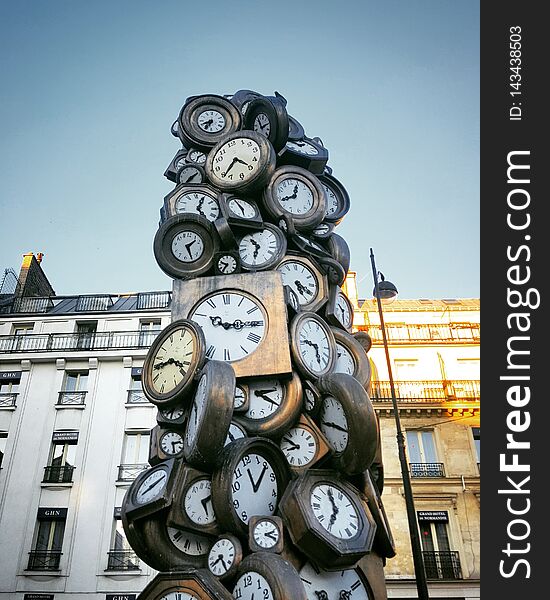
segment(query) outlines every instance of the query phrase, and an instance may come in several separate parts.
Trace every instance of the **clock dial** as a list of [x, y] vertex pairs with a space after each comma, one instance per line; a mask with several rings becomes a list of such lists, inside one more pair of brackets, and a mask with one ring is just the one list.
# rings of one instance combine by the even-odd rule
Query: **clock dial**
[[336, 341], [336, 362], [334, 368], [334, 372], [341, 373], [345, 373], [353, 376], [356, 368], [355, 362], [353, 357], [349, 350], [344, 346]]
[[185, 411], [183, 407], [176, 407], [172, 408], [160, 409], [159, 412], [163, 418], [169, 421], [174, 421], [179, 419], [184, 415]]
[[359, 516], [353, 502], [345, 492], [332, 484], [321, 483], [312, 488], [310, 495], [310, 503], [313, 513], [319, 522], [331, 535], [344, 540], [348, 540], [354, 538], [359, 533], [360, 521]]
[[237, 549], [234, 542], [230, 539], [224, 537], [215, 542], [210, 551], [208, 558], [208, 567], [213, 574], [220, 577], [226, 574], [231, 568], [234, 565], [237, 554]]
[[283, 437], [279, 445], [289, 464], [294, 467], [304, 467], [310, 464], [313, 460], [316, 454], [317, 448], [317, 443], [314, 435], [307, 429], [303, 427], [293, 427]]
[[198, 525], [207, 525], [215, 523], [216, 519], [212, 504], [211, 481], [205, 478], [194, 481], [188, 489], [184, 499], [184, 509], [186, 514], [192, 521]]
[[219, 258], [217, 264], [217, 270], [222, 274], [230, 274], [236, 271], [238, 266], [237, 261], [231, 254], [225, 254]]
[[331, 359], [332, 351], [329, 339], [324, 328], [320, 325], [318, 321], [313, 319], [304, 319], [300, 329], [298, 339], [299, 351], [306, 366], [313, 372], [320, 372], [326, 370], [331, 363]]
[[162, 469], [158, 469], [150, 474], [142, 483], [137, 491], [134, 499], [136, 504], [144, 504], [160, 496], [167, 484], [168, 478], [168, 474], [166, 470]]
[[160, 597], [159, 600], [200, 600], [196, 595], [186, 592], [178, 591], [172, 591]]
[[267, 228], [249, 233], [242, 238], [239, 244], [239, 253], [243, 267], [254, 267], [259, 268], [272, 262], [272, 259], [278, 254], [279, 246], [278, 240], [273, 230]]
[[284, 388], [280, 381], [273, 379], [267, 380], [257, 380], [249, 382], [249, 407], [244, 416], [250, 419], [262, 419], [271, 415], [280, 407], [284, 397]]
[[276, 188], [276, 197], [282, 208], [293, 215], [302, 215], [308, 212], [312, 209], [314, 201], [314, 196], [312, 190], [307, 186], [305, 182], [296, 178], [288, 177], [279, 182]]
[[326, 210], [326, 216], [330, 216], [334, 214], [339, 210], [340, 206], [338, 197], [336, 195], [330, 187], [323, 183], [323, 189], [324, 189], [327, 201]]
[[232, 140], [222, 145], [220, 149], [215, 152], [213, 159], [213, 170], [215, 174], [221, 181], [238, 182], [238, 181], [245, 182], [251, 179], [259, 165], [260, 148], [256, 141], [250, 139], [243, 138]]
[[254, 528], [253, 535], [254, 540], [259, 547], [267, 549], [274, 547], [279, 542], [280, 536], [279, 530], [273, 521], [266, 519], [257, 522]]
[[357, 569], [346, 569], [339, 571], [320, 571], [314, 568], [310, 563], [306, 563], [300, 572], [300, 577], [305, 589], [308, 600], [372, 600], [373, 596], [370, 595], [366, 584], [363, 577]]
[[249, 219], [255, 217], [257, 212], [254, 206], [244, 199], [233, 197], [228, 201], [228, 206], [233, 213], [238, 216], [242, 218]]
[[266, 579], [260, 574], [254, 571], [247, 571], [242, 574], [235, 584], [233, 591], [234, 598], [238, 598], [240, 600], [268, 600], [274, 600], [273, 592]]
[[243, 427], [233, 422], [231, 422], [226, 440], [224, 444], [224, 447], [230, 443], [238, 439], [244, 438], [246, 437], [246, 433]]
[[204, 254], [204, 242], [200, 235], [194, 231], [181, 231], [175, 235], [172, 241], [171, 247], [173, 255], [179, 260], [187, 263], [196, 261]]
[[288, 141], [286, 145], [289, 148], [295, 151], [309, 156], [313, 156], [318, 154], [317, 148], [311, 144], [307, 142], [301, 141], [295, 140], [297, 141]]
[[238, 410], [242, 408], [245, 404], [247, 400], [247, 395], [245, 390], [241, 386], [236, 386], [235, 390], [234, 405], [234, 410]]
[[212, 222], [220, 216], [220, 212], [218, 204], [215, 198], [204, 193], [196, 192], [191, 192], [180, 195], [175, 203], [175, 213], [192, 213], [201, 215]]
[[187, 157], [186, 155], [182, 155], [184, 156], [180, 156], [175, 162], [174, 165], [177, 171], [179, 171], [182, 167], [186, 165], [187, 161], [186, 159]]
[[264, 457], [255, 453], [248, 453], [243, 455], [233, 473], [231, 482], [232, 494], [232, 502], [237, 514], [243, 523], [247, 524], [251, 515], [273, 515], [276, 509], [278, 498], [278, 488], [276, 476], [272, 466]]
[[211, 542], [210, 538], [189, 531], [185, 531], [171, 527], [167, 527], [168, 536], [171, 542], [183, 553], [192, 556], [205, 556], [209, 551], [211, 546]]
[[301, 306], [309, 304], [315, 300], [319, 292], [319, 283], [317, 278], [313, 271], [306, 265], [301, 262], [293, 261], [289, 260], [280, 265], [278, 269], [281, 274], [283, 281], [283, 285], [288, 285], [295, 293]]
[[233, 292], [217, 292], [204, 299], [191, 311], [190, 318], [202, 328], [206, 339], [206, 358], [229, 362], [241, 359], [253, 353], [259, 346], [266, 333], [267, 327], [267, 316], [261, 304], [250, 296], [243, 293]]
[[348, 422], [341, 403], [331, 396], [326, 396], [323, 400], [321, 407], [320, 416], [321, 430], [326, 437], [330, 445], [335, 452], [341, 452], [345, 450], [348, 444], [349, 432]]
[[201, 150], [191, 149], [188, 153], [186, 157], [186, 161], [189, 162], [193, 162], [201, 165], [205, 163], [206, 161], [206, 154], [200, 151]]
[[258, 132], [266, 137], [268, 137], [271, 131], [271, 127], [269, 119], [267, 115], [263, 113], [258, 113], [254, 120], [253, 127], [254, 131]]
[[215, 110], [206, 110], [198, 115], [197, 122], [200, 128], [204, 131], [210, 133], [216, 133], [220, 131], [225, 127], [226, 123], [224, 116], [219, 112]]
[[187, 185], [192, 184], [198, 184], [202, 183], [204, 179], [202, 170], [199, 167], [191, 165], [184, 166], [178, 171], [177, 178], [178, 183]]
[[353, 318], [353, 313], [349, 303], [346, 299], [343, 293], [339, 292], [336, 299], [336, 312], [343, 326], [348, 329], [352, 326]]
[[306, 411], [310, 412], [313, 411], [316, 406], [317, 400], [317, 399], [312, 390], [310, 389], [305, 388], [304, 390], [304, 394], [305, 404]]
[[177, 432], [173, 431], [169, 431], [162, 436], [160, 440], [160, 447], [164, 452], [168, 456], [174, 456], [180, 453], [183, 449], [183, 440], [181, 435]]
[[195, 338], [187, 327], [186, 328], [175, 329], [171, 335], [166, 338], [153, 357], [152, 366], [152, 378], [151, 383], [154, 390], [159, 393], [163, 394], [169, 392], [178, 386], [187, 375], [195, 349]]

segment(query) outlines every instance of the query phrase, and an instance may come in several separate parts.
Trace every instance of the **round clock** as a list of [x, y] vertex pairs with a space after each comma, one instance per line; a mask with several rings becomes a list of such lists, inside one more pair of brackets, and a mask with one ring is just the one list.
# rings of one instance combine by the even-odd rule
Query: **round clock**
[[238, 578], [233, 589], [233, 597], [242, 600], [306, 600], [305, 591], [297, 571], [290, 563], [277, 554], [265, 552], [258, 552], [247, 556], [241, 563], [237, 573]]
[[161, 408], [169, 407], [186, 398], [191, 389], [195, 371], [200, 368], [205, 359], [205, 341], [203, 332], [193, 321], [186, 319], [181, 319], [173, 322], [163, 329], [150, 346], [143, 365], [142, 387], [149, 401]]
[[324, 220], [329, 223], [332, 223], [336, 225], [340, 223], [348, 212], [350, 208], [350, 200], [347, 192], [341, 182], [331, 175], [326, 173], [318, 176], [324, 190], [326, 197], [326, 211]]
[[161, 269], [172, 278], [185, 278], [194, 277], [204, 274], [211, 268], [214, 254], [218, 249], [219, 245], [218, 238], [214, 233], [211, 223], [205, 218], [196, 214], [180, 214], [169, 218], [161, 224], [155, 236], [153, 248], [155, 257]]
[[230, 534], [225, 534], [218, 537], [210, 550], [207, 563], [209, 571], [221, 581], [231, 579], [235, 574], [243, 558], [243, 549], [240, 540], [236, 537]]
[[[232, 600], [233, 596], [208, 570], [199, 568], [187, 568], [158, 573], [139, 595], [139, 600]], [[125, 594], [115, 594], [114, 598], [126, 598]]]
[[354, 377], [341, 373], [333, 373], [320, 378], [317, 384], [319, 390], [323, 396], [321, 408], [318, 419], [322, 431], [334, 451], [331, 462], [334, 467], [349, 475], [357, 474], [366, 470], [373, 461], [376, 454], [378, 435], [378, 423], [374, 409], [365, 389]]
[[249, 102], [243, 121], [243, 129], [253, 130], [258, 133], [266, 137], [272, 144], [276, 152], [282, 149], [287, 142], [289, 129], [289, 121], [286, 109], [286, 103], [279, 97], [263, 97], [254, 99]]
[[234, 412], [245, 412], [248, 410], [249, 404], [248, 386], [242, 384], [240, 385], [236, 385], [235, 391], [234, 402]]
[[182, 429], [185, 423], [187, 416], [187, 412], [183, 404], [177, 404], [177, 405], [164, 408], [159, 408], [157, 411], [156, 418], [158, 425], [168, 426], [175, 429]]
[[303, 380], [303, 393], [304, 409], [310, 416], [315, 417], [319, 411], [321, 404], [322, 398], [320, 393], [317, 388], [312, 382], [308, 380]]
[[223, 137], [221, 141], [209, 153], [205, 166], [207, 177], [215, 186], [223, 191], [236, 191], [243, 194], [260, 189], [268, 182], [275, 168], [276, 154], [270, 142], [263, 136], [253, 131], [239, 131]]
[[178, 118], [178, 134], [183, 144], [188, 148], [195, 147], [206, 152], [224, 137], [240, 129], [241, 125], [241, 116], [237, 108], [228, 100], [220, 96], [212, 95], [205, 95], [195, 97], [184, 105]]
[[280, 164], [293, 165], [303, 168], [316, 175], [319, 175], [323, 173], [329, 157], [328, 150], [324, 148], [322, 144], [315, 140], [305, 136], [301, 139], [287, 141], [284, 151], [280, 158]]
[[226, 250], [217, 252], [214, 257], [214, 273], [217, 275], [229, 275], [239, 273], [241, 270], [240, 258], [237, 251]]
[[206, 154], [198, 149], [194, 148], [190, 148], [185, 158], [185, 162], [191, 164], [204, 165], [206, 161], [207, 154]]
[[276, 220], [286, 214], [292, 218], [295, 228], [301, 230], [311, 230], [321, 223], [324, 218], [326, 210], [326, 199], [324, 191], [318, 179], [305, 169], [291, 166], [284, 166], [276, 169], [263, 192], [262, 199], [266, 211], [271, 218]]
[[220, 210], [216, 191], [208, 185], [180, 185], [165, 197], [165, 206], [167, 216], [172, 216], [183, 213], [187, 213], [199, 215], [211, 222], [215, 221], [220, 215]]
[[322, 459], [326, 458], [331, 453], [331, 449], [327, 441], [312, 419], [307, 416], [302, 414], [297, 424], [286, 432], [281, 439], [280, 443], [280, 447], [287, 460], [292, 471], [298, 473], [306, 469], [311, 467]]
[[290, 474], [287, 463], [278, 446], [268, 439], [255, 437], [236, 440], [226, 447], [220, 466], [213, 472], [212, 485], [214, 507], [220, 526], [231, 533], [246, 534], [250, 517], [254, 515], [273, 515], [277, 509], [279, 501], [290, 478]]
[[302, 389], [301, 380], [294, 372], [291, 378], [286, 380], [259, 378], [248, 380], [247, 386], [248, 410], [243, 414], [235, 415], [235, 421], [243, 426], [249, 435], [261, 435], [271, 438], [278, 437], [294, 423], [298, 416], [301, 408]]
[[158, 443], [160, 454], [163, 460], [170, 458], [177, 458], [183, 455], [183, 435], [177, 431], [169, 429], [164, 431], [160, 436], [158, 440]]
[[230, 225], [242, 227], [249, 229], [259, 229], [263, 228], [263, 222], [259, 207], [254, 200], [231, 194], [220, 194], [220, 209]]
[[308, 600], [373, 600], [375, 597], [372, 592], [367, 580], [360, 568], [343, 569], [336, 571], [328, 571], [319, 569], [310, 563], [306, 563], [300, 571], [300, 577], [305, 589]]
[[206, 178], [204, 170], [201, 166], [197, 165], [188, 164], [182, 166], [177, 173], [177, 183], [181, 185], [193, 185], [200, 184], [204, 182]]
[[335, 373], [345, 373], [354, 377], [366, 389], [370, 387], [371, 371], [371, 365], [367, 355], [360, 343], [350, 334], [334, 326], [332, 329], [336, 342], [337, 356], [335, 365], [333, 371]]
[[336, 357], [336, 352], [334, 336], [330, 327], [323, 319], [313, 312], [300, 312], [292, 321], [290, 325], [291, 353], [294, 361], [303, 376], [309, 379], [315, 379], [332, 371]]
[[354, 309], [349, 299], [339, 287], [335, 285], [332, 285], [329, 292], [327, 304], [325, 308], [325, 315], [327, 322], [348, 332], [351, 332], [353, 323]]
[[211, 360], [206, 363], [200, 375], [199, 381], [188, 418], [184, 441], [184, 455], [187, 462], [196, 467], [209, 469], [214, 466], [223, 447], [229, 428], [233, 413], [233, 404], [235, 392], [235, 375], [232, 366], [224, 362]]
[[201, 300], [191, 311], [189, 317], [199, 325], [205, 334], [206, 344], [206, 357], [210, 359], [222, 360], [228, 362], [239, 360], [252, 354], [260, 345], [266, 333], [267, 325], [267, 312], [262, 303], [250, 294], [243, 292], [229, 291], [211, 293]]
[[282, 519], [276, 516], [252, 516], [249, 521], [249, 547], [252, 552], [274, 552], [281, 553], [284, 547], [284, 533]]
[[288, 255], [283, 260], [279, 262], [277, 269], [282, 276], [283, 284], [288, 286], [295, 294], [302, 310], [316, 312], [322, 305], [326, 303], [328, 296], [328, 290], [325, 277], [320, 270], [310, 258], [292, 255]]
[[274, 268], [281, 260], [284, 256], [286, 251], [287, 245], [286, 237], [280, 229], [274, 225], [265, 223], [263, 229], [250, 231], [241, 237], [239, 241], [239, 253], [242, 269], [250, 271], [264, 270]]

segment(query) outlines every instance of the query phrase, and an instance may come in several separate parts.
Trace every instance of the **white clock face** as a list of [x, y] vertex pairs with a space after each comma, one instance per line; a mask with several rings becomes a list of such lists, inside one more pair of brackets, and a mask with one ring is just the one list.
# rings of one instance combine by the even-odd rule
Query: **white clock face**
[[260, 149], [258, 145], [254, 140], [246, 138], [236, 138], [224, 144], [216, 153], [213, 158], [213, 171], [214, 175], [224, 182], [247, 182], [254, 176], [258, 169], [260, 162]]
[[186, 163], [186, 157], [184, 156], [176, 160], [175, 165], [176, 170], [178, 170], [182, 168]]
[[183, 407], [176, 407], [172, 408], [159, 409], [159, 411], [163, 418], [167, 420], [174, 421], [178, 420], [183, 415], [185, 411]]
[[347, 446], [349, 436], [347, 419], [343, 409], [341, 403], [331, 396], [327, 396], [323, 400], [321, 407], [320, 415], [321, 429], [334, 451], [338, 453], [343, 452]]
[[218, 577], [227, 573], [234, 563], [236, 554], [236, 549], [232, 541], [226, 538], [222, 538], [214, 543], [210, 551], [208, 558], [208, 566], [211, 572]]
[[286, 145], [289, 148], [300, 153], [313, 156], [318, 154], [317, 149], [312, 145], [306, 142], [300, 141], [288, 141]]
[[174, 330], [163, 342], [157, 351], [152, 362], [151, 377], [152, 386], [155, 391], [162, 394], [167, 393], [175, 389], [186, 376], [190, 366], [195, 348], [195, 338], [186, 327]]
[[274, 232], [267, 228], [262, 230], [252, 232], [244, 235], [239, 244], [239, 254], [243, 265], [251, 267], [260, 267], [270, 262], [277, 255], [279, 248], [279, 242]]
[[246, 401], [246, 393], [244, 389], [239, 386], [236, 386], [235, 390], [234, 403], [234, 409], [239, 409], [244, 406], [244, 405]]
[[253, 453], [243, 455], [234, 471], [231, 482], [232, 488], [232, 499], [235, 512], [244, 523], [248, 523], [250, 516], [257, 515], [273, 515], [277, 507], [278, 497], [278, 489], [275, 472], [269, 462], [263, 456]]
[[245, 430], [235, 423], [231, 422], [229, 428], [227, 437], [224, 444], [224, 447], [230, 443], [238, 439], [245, 438], [246, 436]]
[[200, 380], [194, 397], [187, 424], [186, 435], [186, 443], [191, 446], [197, 434], [199, 427], [207, 402], [207, 379], [206, 375], [203, 375]]
[[271, 130], [270, 123], [269, 119], [265, 113], [259, 113], [254, 120], [253, 126], [253, 130], [267, 137], [269, 136]]
[[281, 382], [275, 379], [267, 380], [251, 380], [249, 383], [249, 407], [245, 415], [249, 419], [262, 419], [267, 417], [274, 413], [281, 406], [285, 393], [285, 389]]
[[178, 173], [178, 182], [181, 184], [202, 183], [202, 175], [200, 171], [196, 167], [192, 166], [184, 166]]
[[179, 454], [183, 449], [183, 440], [181, 435], [177, 432], [173, 431], [170, 431], [164, 434], [160, 440], [160, 447], [164, 452], [167, 456], [173, 456]]
[[322, 483], [313, 487], [310, 493], [310, 504], [315, 517], [325, 530], [335, 537], [342, 539], [348, 540], [356, 537], [360, 530], [360, 520], [356, 509], [350, 497], [342, 490], [334, 485]]
[[336, 301], [336, 312], [339, 319], [342, 324], [347, 328], [351, 327], [353, 319], [353, 315], [349, 305], [341, 292], [339, 292]]
[[201, 327], [206, 339], [206, 356], [210, 359], [232, 362], [247, 357], [260, 347], [262, 341], [267, 331], [267, 315], [258, 301], [247, 295], [237, 292], [219, 292], [211, 295], [199, 303], [191, 312], [189, 317]]
[[217, 266], [220, 273], [227, 274], [231, 274], [236, 270], [237, 266], [237, 262], [235, 258], [229, 254], [221, 256], [218, 261]]
[[206, 110], [199, 115], [197, 121], [200, 128], [204, 131], [210, 133], [216, 133], [222, 130], [225, 126], [226, 122], [224, 116], [219, 112], [215, 110]]
[[198, 164], [204, 164], [206, 161], [206, 154], [198, 150], [190, 150], [186, 158], [188, 162], [194, 162]]
[[337, 356], [335, 365], [334, 372], [341, 373], [345, 373], [353, 376], [355, 372], [355, 362], [353, 357], [349, 350], [344, 346], [337, 342], [336, 345], [336, 356]]
[[289, 261], [279, 266], [278, 270], [281, 274], [284, 285], [288, 285], [295, 293], [301, 306], [309, 304], [316, 299], [319, 289], [319, 284], [317, 278], [311, 269], [299, 262]]
[[328, 336], [325, 330], [317, 320], [311, 318], [307, 318], [302, 321], [299, 331], [298, 338], [299, 351], [305, 366], [314, 373], [320, 373], [326, 370], [330, 364], [333, 350], [332, 350]]
[[313, 193], [309, 186], [299, 179], [289, 177], [279, 182], [276, 188], [276, 197], [281, 207], [290, 213], [296, 215], [302, 215], [311, 211], [314, 201]]
[[186, 592], [178, 591], [174, 591], [162, 596], [159, 600], [198, 600], [198, 597], [193, 594]]
[[339, 208], [339, 203], [338, 198], [331, 188], [323, 183], [322, 185], [325, 192], [326, 200], [327, 200], [326, 207], [326, 211], [325, 215], [329, 216], [337, 212]]
[[185, 554], [192, 556], [202, 556], [207, 554], [211, 547], [211, 540], [207, 537], [187, 531], [183, 531], [172, 527], [167, 527], [168, 537], [177, 548]]
[[171, 247], [173, 255], [179, 260], [186, 263], [194, 262], [200, 258], [204, 252], [204, 243], [200, 235], [193, 231], [181, 231], [173, 238]]
[[243, 573], [236, 583], [233, 590], [233, 597], [242, 600], [273, 600], [273, 593], [266, 579], [261, 575], [254, 571], [250, 571]]
[[200, 215], [212, 222], [219, 217], [220, 213], [219, 207], [216, 199], [206, 194], [198, 192], [190, 192], [181, 195], [175, 203], [175, 209], [176, 213], [191, 213]]
[[311, 390], [307, 389], [304, 390], [305, 396], [306, 409], [308, 412], [312, 411], [315, 407], [315, 396]]
[[307, 429], [303, 427], [294, 427], [287, 432], [281, 440], [280, 447], [289, 464], [294, 467], [304, 467], [310, 464], [314, 459], [317, 449], [316, 437]]
[[195, 481], [189, 487], [184, 499], [184, 510], [188, 517], [195, 523], [199, 525], [208, 525], [214, 523], [216, 519], [213, 508], [212, 502], [211, 481], [205, 478]]
[[245, 200], [238, 198], [231, 198], [228, 203], [229, 209], [236, 215], [242, 218], [249, 219], [255, 217], [256, 213], [254, 206]]
[[317, 571], [310, 563], [306, 563], [300, 572], [300, 577], [304, 586], [308, 600], [340, 600], [345, 598], [347, 600], [371, 600], [368, 591], [359, 574], [355, 569], [348, 569], [340, 571]]
[[165, 469], [159, 469], [147, 476], [140, 486], [135, 496], [135, 502], [138, 504], [144, 504], [160, 496], [167, 484], [168, 474]]
[[253, 533], [253, 538], [257, 545], [265, 549], [273, 548], [278, 543], [280, 536], [279, 529], [273, 521], [267, 519], [256, 522]]

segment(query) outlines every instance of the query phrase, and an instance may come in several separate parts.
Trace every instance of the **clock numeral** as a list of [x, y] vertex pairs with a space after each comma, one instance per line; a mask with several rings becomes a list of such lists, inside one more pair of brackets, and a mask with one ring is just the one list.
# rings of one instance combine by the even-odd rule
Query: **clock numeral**
[[206, 352], [206, 357], [212, 359], [215, 354], [216, 350], [216, 348], [212, 345], [210, 345]]
[[211, 298], [206, 301], [206, 303], [212, 308], [216, 308], [216, 305], [212, 298]]
[[231, 360], [230, 353], [229, 349], [225, 348], [224, 349], [224, 359], [225, 361], [229, 361]]
[[352, 584], [350, 589], [354, 591], [355, 590], [361, 586], [361, 584], [360, 580], [358, 580], [353, 584]]
[[261, 336], [260, 336], [253, 332], [250, 332], [247, 337], [247, 341], [248, 340], [256, 344], [261, 340]]
[[231, 303], [231, 295], [229, 294], [223, 294], [223, 299], [224, 305], [230, 305]]
[[256, 311], [258, 310], [258, 306], [254, 306], [246, 312], [248, 313], [246, 314], [251, 314]]

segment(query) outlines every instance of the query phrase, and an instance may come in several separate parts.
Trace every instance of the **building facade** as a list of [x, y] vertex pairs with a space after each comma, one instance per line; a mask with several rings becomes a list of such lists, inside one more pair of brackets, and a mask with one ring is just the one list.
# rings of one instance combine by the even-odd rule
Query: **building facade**
[[[120, 518], [120, 507], [126, 490], [139, 472], [148, 466], [149, 430], [155, 425], [156, 407], [148, 403], [141, 390], [141, 368], [148, 348], [158, 332], [170, 323], [170, 291], [115, 295], [55, 296], [45, 284], [38, 257], [26, 256], [20, 280], [34, 281], [33, 295], [0, 298], [0, 600], [132, 600], [155, 575], [155, 571], [138, 559], [126, 541]], [[473, 598], [479, 596], [479, 301], [398, 301], [385, 309], [396, 387], [407, 446], [431, 598]], [[374, 342], [370, 354], [373, 371], [371, 397], [381, 421], [385, 473], [384, 504], [396, 542], [397, 556], [387, 562], [388, 595], [392, 598], [414, 597], [416, 593], [387, 372], [375, 304], [357, 299], [354, 274], [349, 274], [346, 291], [354, 304], [356, 328], [368, 330]]]

